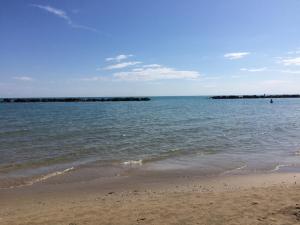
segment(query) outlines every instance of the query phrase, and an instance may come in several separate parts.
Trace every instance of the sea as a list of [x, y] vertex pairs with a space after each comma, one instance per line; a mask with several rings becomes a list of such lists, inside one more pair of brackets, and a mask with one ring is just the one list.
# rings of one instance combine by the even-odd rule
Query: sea
[[111, 166], [134, 169], [143, 169], [157, 171], [187, 171], [191, 169], [207, 175], [212, 174], [249, 173], [270, 173], [280, 171], [300, 170], [300, 99], [274, 99], [274, 103], [270, 104], [268, 99], [225, 99], [215, 100], [205, 96], [195, 97], [151, 97], [151, 101], [127, 102], [79, 102], [57, 103], [0, 103], [0, 188], [12, 188], [41, 182], [90, 165]]

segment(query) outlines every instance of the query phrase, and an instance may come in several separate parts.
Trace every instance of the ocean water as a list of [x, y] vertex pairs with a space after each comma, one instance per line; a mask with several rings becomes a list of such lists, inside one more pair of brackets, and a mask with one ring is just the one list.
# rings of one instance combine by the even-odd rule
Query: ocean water
[[230, 173], [234, 171], [245, 171], [249, 172], [282, 170], [286, 167], [298, 169], [300, 164], [300, 99], [275, 99], [274, 104], [270, 104], [267, 99], [212, 100], [207, 97], [153, 97], [149, 102], [103, 102], [61, 103], [22, 103], [0, 104], [0, 188], [9, 185], [11, 180], [21, 180], [31, 184], [33, 179], [40, 181], [63, 173], [84, 165], [121, 165], [125, 167], [144, 167], [148, 170], [182, 170], [192, 168], [207, 173]]

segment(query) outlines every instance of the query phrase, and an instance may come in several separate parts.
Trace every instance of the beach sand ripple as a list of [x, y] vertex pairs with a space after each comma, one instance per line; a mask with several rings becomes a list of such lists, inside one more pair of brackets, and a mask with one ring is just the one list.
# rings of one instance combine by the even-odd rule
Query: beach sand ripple
[[[144, 224], [150, 225], [165, 224], [175, 225], [200, 224], [212, 225], [225, 224], [241, 224], [245, 225], [266, 224], [300, 224], [300, 186], [296, 184], [296, 175], [285, 175], [290, 177], [274, 183], [262, 183], [258, 185], [251, 182], [252, 176], [247, 185], [245, 177], [240, 180], [236, 178], [224, 181], [220, 179], [213, 182], [203, 183], [194, 183], [190, 185], [179, 184], [165, 189], [149, 188], [107, 192], [103, 193], [95, 191], [90, 193], [78, 191], [76, 195], [72, 194], [53, 192], [41, 195], [36, 193], [26, 197], [5, 200], [1, 207], [0, 216], [0, 223], [4, 225], [80, 225], [84, 224], [99, 225], [121, 225]], [[216, 183], [224, 188], [218, 189]], [[244, 183], [244, 186], [235, 185]], [[272, 175], [272, 180], [276, 175]]]

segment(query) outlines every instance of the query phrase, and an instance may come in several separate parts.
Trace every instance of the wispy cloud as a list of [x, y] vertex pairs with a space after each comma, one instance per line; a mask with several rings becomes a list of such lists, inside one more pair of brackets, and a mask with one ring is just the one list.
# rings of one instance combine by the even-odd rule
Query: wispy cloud
[[287, 52], [287, 54], [291, 55], [300, 54], [300, 48], [298, 48], [295, 50]]
[[33, 81], [34, 79], [30, 77], [26, 76], [16, 76], [18, 77], [13, 77], [13, 79], [23, 81]]
[[125, 54], [121, 54], [119, 55], [114, 57], [110, 57], [105, 59], [107, 61], [114, 61], [119, 62], [123, 60], [128, 59], [128, 58], [134, 56], [132, 54], [124, 55]]
[[300, 66], [300, 57], [297, 57], [293, 58], [287, 58], [279, 60], [279, 64], [280, 63], [286, 66]]
[[108, 80], [108, 78], [103, 76], [92, 76], [94, 77], [81, 78], [78, 80], [83, 81], [104, 81]]
[[228, 53], [224, 54], [224, 57], [228, 59], [233, 60], [244, 58], [246, 56], [250, 54], [250, 52], [231, 52], [233, 53]]
[[242, 71], [253, 72], [262, 72], [267, 70], [267, 68], [265, 67], [261, 68], [243, 68], [239, 69]]
[[154, 68], [163, 67], [161, 65], [157, 64], [146, 64], [148, 65], [143, 65], [144, 68]]
[[156, 80], [177, 79], [196, 79], [200, 78], [200, 74], [196, 71], [185, 71], [177, 70], [172, 68], [159, 66], [153, 66], [149, 68], [142, 67], [140, 68], [136, 68], [130, 71], [114, 73], [114, 77], [121, 80], [136, 81], [150, 81]]
[[[130, 61], [128, 62], [124, 62], [111, 65], [104, 67], [103, 69], [106, 70], [120, 69], [135, 65], [142, 63], [138, 61]], [[97, 69], [97, 70], [101, 70], [101, 69]]]
[[278, 72], [290, 74], [300, 74], [300, 70], [278, 70]]
[[82, 29], [91, 31], [95, 32], [99, 32], [97, 29], [90, 27], [74, 23], [71, 19], [67, 14], [66, 12], [60, 9], [52, 7], [53, 6], [45, 5], [31, 4], [32, 7], [35, 7], [41, 9], [50, 13], [53, 15], [58, 17], [66, 21], [68, 25], [72, 27], [73, 28]]
[[67, 16], [66, 12], [60, 9], [55, 8], [50, 6], [39, 5], [35, 4], [31, 4], [31, 6], [39, 8], [44, 10], [55, 15], [56, 16], [57, 16], [67, 21], [68, 24], [72, 24], [72, 23], [71, 19]]

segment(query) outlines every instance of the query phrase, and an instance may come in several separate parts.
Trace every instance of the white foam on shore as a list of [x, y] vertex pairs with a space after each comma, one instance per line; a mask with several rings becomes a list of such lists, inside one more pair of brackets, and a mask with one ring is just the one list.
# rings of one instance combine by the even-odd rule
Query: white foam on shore
[[47, 174], [33, 180], [26, 182], [23, 184], [10, 186], [6, 188], [0, 188], [3, 189], [8, 189], [20, 187], [29, 186], [39, 182], [41, 182], [53, 177], [57, 176], [62, 175], [75, 169], [73, 168], [75, 167], [71, 167], [66, 169], [65, 170], [53, 172], [54, 173]]
[[143, 164], [143, 160], [130, 160], [128, 161], [123, 162], [120, 164], [125, 165], [142, 165]]
[[291, 165], [278, 164], [280, 165], [278, 165], [272, 170], [270, 171], [272, 172], [277, 171], [282, 167], [286, 167]]
[[246, 163], [245, 165], [241, 166], [231, 170], [226, 171], [222, 174], [225, 174], [240, 170], [241, 170], [247, 167]]
[[46, 180], [52, 177], [54, 177], [60, 175], [61, 175], [68, 172], [75, 169], [73, 168], [75, 167], [70, 167], [72, 168], [68, 168], [62, 171], [57, 171], [43, 176], [32, 181], [31, 182], [32, 184]]
[[295, 154], [293, 155], [300, 156], [300, 150], [293, 153]]
[[239, 170], [243, 169], [247, 167], [246, 163], [245, 165], [237, 168], [234, 170]]

